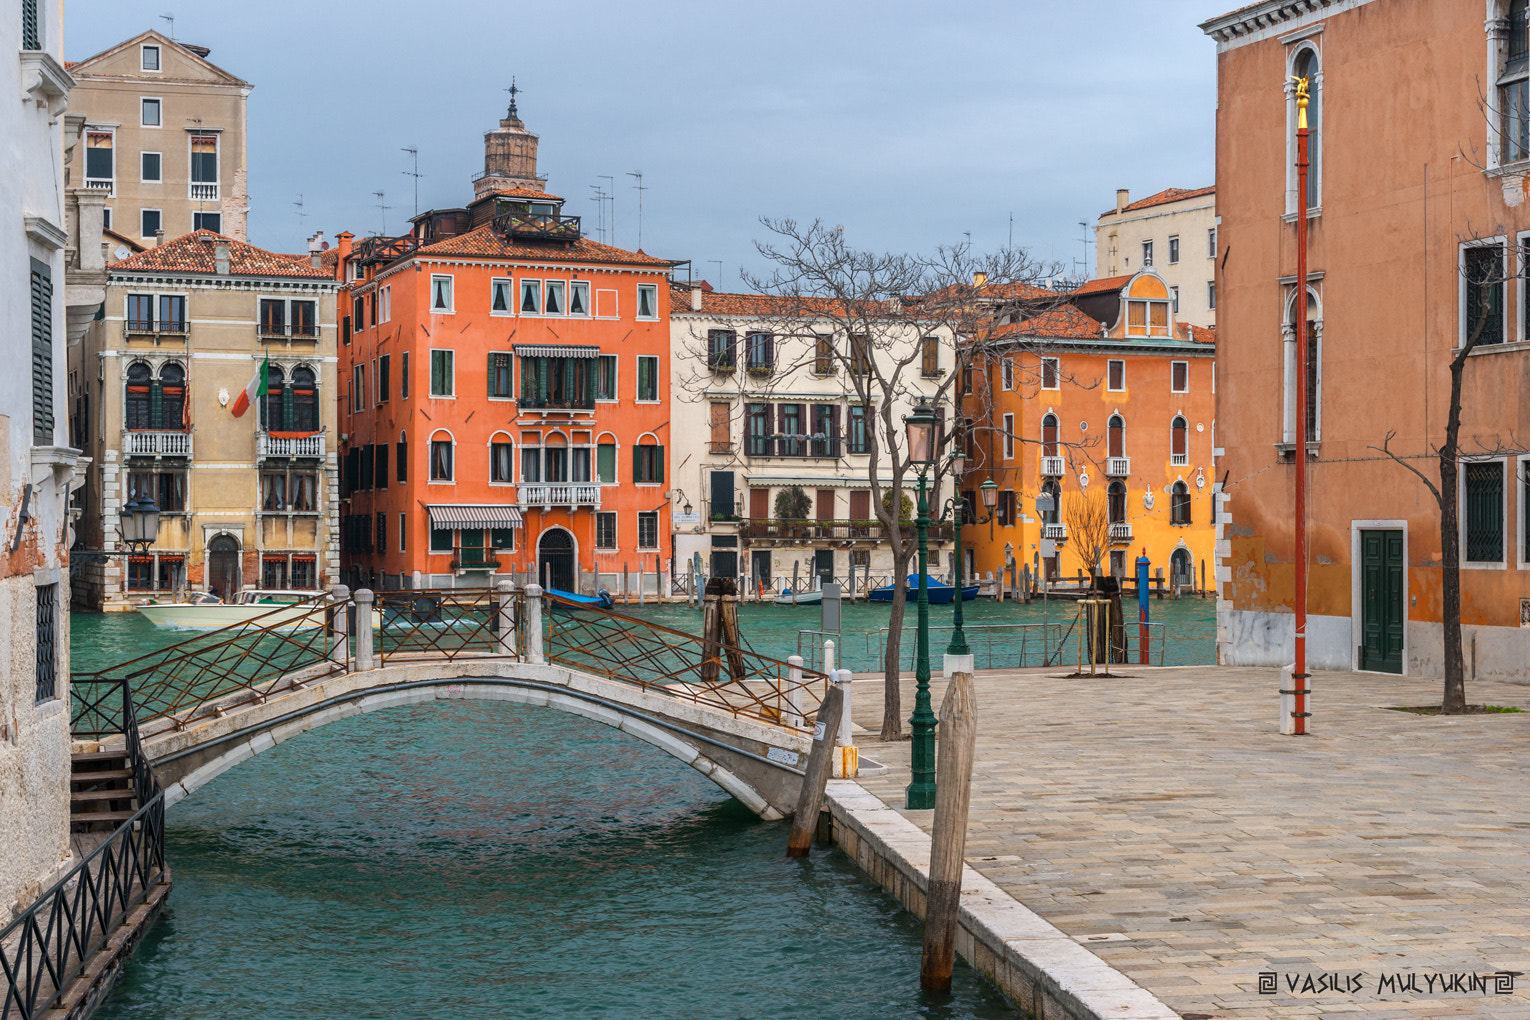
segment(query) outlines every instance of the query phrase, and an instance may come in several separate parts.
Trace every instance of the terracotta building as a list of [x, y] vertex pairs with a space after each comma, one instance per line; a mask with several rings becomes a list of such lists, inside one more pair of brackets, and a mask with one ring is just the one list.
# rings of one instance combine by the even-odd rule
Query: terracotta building
[[[1530, 164], [1530, 29], [1526, 0], [1321, 0], [1300, 4], [1266, 0], [1204, 23], [1218, 47], [1217, 186], [1219, 229], [1219, 467], [1228, 478], [1218, 522], [1219, 654], [1224, 663], [1276, 665], [1291, 662], [1294, 626], [1293, 455], [1301, 445], [1309, 458], [1309, 666], [1435, 675], [1443, 673], [1440, 510], [1424, 481], [1381, 451], [1384, 446], [1440, 486], [1439, 458], [1450, 408], [1450, 364], [1468, 334], [1480, 338], [1462, 364], [1461, 463], [1457, 476], [1466, 677], [1524, 678], [1530, 650], [1530, 294], [1522, 274], [1530, 230], [1526, 188]], [[1312, 173], [1306, 194], [1298, 194], [1294, 167], [1294, 75], [1311, 82]], [[1309, 373], [1297, 381], [1293, 316], [1295, 289], [1307, 287]], [[1308, 279], [1296, 280], [1295, 223], [1302, 215], [1310, 226]], [[1295, 421], [1295, 386], [1306, 386], [1312, 412]]]
[[667, 569], [669, 557], [669, 262], [589, 240], [536, 171], [538, 138], [524, 128], [513, 101], [506, 119], [485, 135], [485, 163], [467, 207], [423, 212], [402, 237], [339, 238], [334, 270], [344, 279], [341, 300], [342, 561], [351, 584], [388, 588], [481, 586], [512, 574], [560, 589], [609, 587], [623, 568]]
[[[1213, 543], [1211, 497], [1215, 476], [1213, 332], [1178, 320], [1166, 281], [1150, 268], [1125, 276], [1088, 282], [1059, 302], [1003, 330], [989, 342], [964, 389], [963, 414], [974, 419], [968, 471], [962, 486], [982, 514], [979, 487], [991, 477], [1000, 491], [991, 523], [963, 530], [967, 568], [983, 574], [1018, 567], [1049, 581], [1100, 570], [1118, 577], [1133, 575], [1137, 556], [1146, 555], [1169, 582], [1198, 589]], [[1090, 502], [1105, 526], [1085, 526]], [[1038, 513], [1035, 498], [1045, 492], [1053, 508]]]

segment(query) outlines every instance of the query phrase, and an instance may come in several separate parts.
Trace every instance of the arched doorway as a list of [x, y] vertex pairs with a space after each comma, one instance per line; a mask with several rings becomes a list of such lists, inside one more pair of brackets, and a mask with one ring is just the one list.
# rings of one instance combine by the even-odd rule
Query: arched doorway
[[572, 592], [574, 585], [575, 550], [572, 535], [564, 529], [554, 528], [543, 532], [538, 542], [539, 581], [544, 587]]
[[1172, 584], [1176, 586], [1188, 585], [1193, 587], [1194, 581], [1191, 556], [1187, 548], [1181, 547], [1174, 550], [1170, 560]]
[[217, 535], [208, 544], [206, 579], [210, 590], [227, 601], [240, 590], [241, 578], [241, 556], [238, 542], [229, 535]]

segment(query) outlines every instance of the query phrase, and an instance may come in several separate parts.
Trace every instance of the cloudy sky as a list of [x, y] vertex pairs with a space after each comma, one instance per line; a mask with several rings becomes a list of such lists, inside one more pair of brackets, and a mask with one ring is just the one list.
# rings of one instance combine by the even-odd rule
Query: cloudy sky
[[1211, 0], [1018, 0], [948, 4], [894, 0], [791, 2], [593, 2], [270, 0], [246, 4], [157, 0], [66, 0], [66, 56], [78, 60], [151, 27], [169, 31], [162, 14], [174, 14], [174, 37], [212, 48], [210, 60], [256, 85], [249, 100], [251, 241], [293, 251], [312, 230], [400, 233], [415, 204], [407, 145], [419, 149], [419, 209], [461, 206], [482, 163], [482, 134], [502, 117], [512, 74], [521, 88], [520, 114], [541, 140], [540, 167], [593, 237], [599, 222], [592, 187], [614, 183], [615, 242], [630, 249], [639, 246], [638, 192], [631, 171], [643, 172], [641, 247], [657, 256], [693, 260], [696, 275], [737, 289], [740, 264], [757, 268], [761, 215], [838, 223], [862, 247], [916, 252], [966, 240], [986, 250], [1013, 241], [1070, 265], [1085, 258], [1080, 219], [1092, 223], [1124, 186], [1137, 198], [1169, 186], [1196, 187], [1213, 182], [1215, 47], [1195, 24], [1238, 4]]

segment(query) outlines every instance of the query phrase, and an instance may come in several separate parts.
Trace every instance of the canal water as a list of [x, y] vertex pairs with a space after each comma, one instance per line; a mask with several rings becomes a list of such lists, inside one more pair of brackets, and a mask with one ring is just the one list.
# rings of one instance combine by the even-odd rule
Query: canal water
[[[202, 788], [168, 814], [168, 850], [176, 885], [165, 914], [143, 943], [99, 1020], [177, 1020], [221, 1015], [270, 1018], [529, 1017], [780, 1018], [997, 1018], [1013, 1016], [995, 990], [959, 963], [953, 997], [936, 1002], [918, 992], [920, 926], [835, 851], [816, 851], [806, 862], [785, 860], [786, 824], [761, 822], [699, 775], [651, 746], [583, 719], [501, 703], [434, 702], [342, 720], [251, 759]], [[97, 669], [174, 641], [132, 613], [72, 618], [74, 669]]]

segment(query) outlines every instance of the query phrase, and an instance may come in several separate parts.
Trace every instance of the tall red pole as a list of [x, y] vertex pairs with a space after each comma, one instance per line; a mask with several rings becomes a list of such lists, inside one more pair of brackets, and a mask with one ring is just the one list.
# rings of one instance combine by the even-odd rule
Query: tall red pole
[[1307, 532], [1306, 495], [1308, 393], [1307, 388], [1307, 266], [1309, 150], [1309, 131], [1307, 122], [1308, 80], [1300, 79], [1296, 88], [1298, 115], [1297, 142], [1297, 217], [1295, 329], [1296, 346], [1295, 369], [1295, 510], [1294, 533], [1295, 580], [1294, 693], [1294, 734], [1306, 734], [1307, 706], [1306, 636], [1307, 618]]

